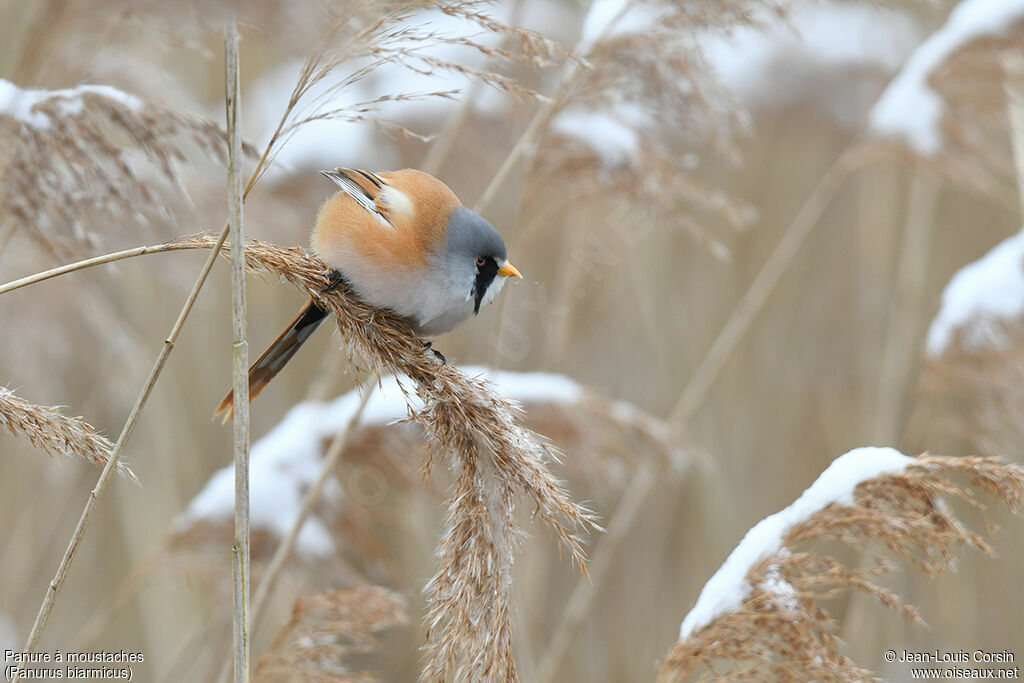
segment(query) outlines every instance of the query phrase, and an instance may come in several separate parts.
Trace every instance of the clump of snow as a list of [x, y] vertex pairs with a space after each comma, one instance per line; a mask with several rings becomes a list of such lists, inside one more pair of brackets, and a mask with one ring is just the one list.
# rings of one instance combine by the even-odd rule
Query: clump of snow
[[7, 80], [0, 79], [0, 115], [5, 115], [39, 129], [48, 129], [51, 123], [49, 114], [36, 110], [36, 106], [45, 101], [60, 100], [61, 108], [67, 114], [79, 114], [84, 106], [82, 99], [83, 94], [95, 94], [115, 101], [136, 112], [144, 106], [142, 100], [110, 86], [100, 85], [81, 85], [74, 88], [54, 90], [36, 89], [23, 89]]
[[945, 24], [918, 47], [886, 89], [872, 110], [870, 116], [870, 128], [876, 134], [901, 140], [923, 155], [934, 155], [942, 149], [942, 139], [940, 124], [945, 106], [942, 98], [929, 86], [929, 80], [934, 71], [961, 48], [979, 39], [1003, 34], [1016, 23], [1024, 19], [1024, 0], [964, 0], [953, 10]]
[[[354, 390], [326, 403], [307, 402], [296, 405], [279, 424], [252, 446], [250, 457], [250, 522], [253, 528], [265, 529], [281, 537], [287, 534], [298, 515], [305, 492], [318, 476], [322, 465], [322, 444], [336, 435], [358, 409], [360, 398]], [[489, 380], [501, 396], [522, 402], [575, 403], [583, 397], [583, 387], [567, 377], [545, 373], [492, 372], [482, 367], [468, 366], [461, 369], [468, 375]], [[174, 523], [181, 529], [199, 520], [222, 521], [232, 518], [234, 501], [234, 468], [231, 464], [215, 473]], [[409, 385], [404, 386], [410, 395], [409, 405], [401, 388], [405, 381], [392, 377], [382, 378], [379, 389], [374, 387], [362, 416], [363, 425], [384, 425], [406, 417], [410, 407], [415, 410], [422, 407]], [[324, 557], [335, 550], [328, 528], [316, 517], [308, 517], [296, 541], [299, 552], [309, 557]], [[342, 494], [335, 486], [332, 496], [336, 499]]]
[[910, 16], [899, 11], [864, 5], [833, 2], [800, 3], [792, 8], [785, 19], [766, 17], [761, 25], [740, 28], [724, 36], [716, 35], [706, 37], [702, 42], [705, 55], [721, 80], [745, 106], [752, 108], [780, 107], [808, 96], [824, 101], [830, 115], [846, 125], [859, 123], [850, 112], [851, 87], [847, 79], [841, 79], [844, 92], [828, 87], [835, 82], [834, 71], [841, 69], [862, 68], [889, 74], [897, 71], [920, 40], [921, 29]]
[[[913, 459], [891, 448], [864, 447], [852, 450], [836, 459], [796, 501], [786, 508], [766, 518], [750, 529], [722, 566], [705, 585], [693, 609], [687, 615], [680, 626], [680, 640], [684, 640], [722, 614], [739, 609], [752, 589], [746, 577], [750, 569], [765, 558], [784, 550], [782, 540], [788, 530], [831, 504], [852, 505], [854, 491], [858, 484], [869, 479], [904, 471]], [[776, 575], [777, 581], [774, 585], [781, 601], [793, 600], [793, 587]], [[771, 581], [761, 586], [771, 588]]]
[[492, 383], [501, 396], [523, 403], [542, 403], [573, 404], [582, 400], [584, 393], [583, 387], [575, 381], [564, 375], [541, 372], [514, 372], [490, 370], [482, 366], [465, 366], [460, 369], [471, 377], [480, 377]]
[[639, 108], [624, 103], [607, 111], [594, 111], [573, 107], [562, 111], [551, 121], [551, 129], [555, 132], [588, 147], [605, 167], [617, 167], [635, 164], [639, 157], [641, 142], [640, 130], [647, 123], [647, 118]]
[[1024, 315], [1024, 229], [1015, 235], [1003, 241], [978, 260], [963, 267], [953, 276], [943, 292], [940, 310], [929, 327], [926, 343], [927, 353], [932, 356], [941, 355], [949, 346], [957, 330], [961, 331], [961, 341], [965, 348], [975, 350], [984, 347], [1001, 348], [1005, 343], [996, 321], [1011, 320]]

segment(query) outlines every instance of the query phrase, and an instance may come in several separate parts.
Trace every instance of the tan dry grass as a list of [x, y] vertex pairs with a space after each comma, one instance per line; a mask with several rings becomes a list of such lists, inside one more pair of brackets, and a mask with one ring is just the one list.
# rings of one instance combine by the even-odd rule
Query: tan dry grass
[[[943, 99], [942, 116], [939, 126], [942, 137], [942, 148], [935, 154], [921, 159], [954, 184], [980, 194], [1007, 208], [1016, 209], [1019, 205], [1019, 169], [1015, 169], [1014, 148], [1009, 139], [1015, 136], [1010, 97], [1022, 87], [1021, 74], [1011, 66], [1019, 58], [1020, 42], [1024, 34], [1024, 22], [1018, 21], [998, 32], [968, 41], [953, 52], [929, 74], [928, 83]], [[885, 141], [880, 145], [913, 153], [901, 143]]]
[[[210, 120], [108, 88], [88, 87], [39, 93], [29, 90], [18, 96], [37, 100], [29, 109], [31, 120], [0, 115], [0, 136], [5, 142], [5, 153], [0, 170], [0, 207], [21, 230], [52, 254], [62, 259], [101, 242], [101, 235], [89, 227], [101, 220], [147, 221], [139, 207], [165, 207], [153, 177], [184, 195], [179, 173], [190, 144], [222, 161], [225, 153], [223, 128]], [[157, 173], [146, 172], [145, 165]]]
[[557, 180], [562, 192], [587, 201], [599, 195], [618, 195], [646, 212], [644, 220], [667, 230], [686, 229], [722, 259], [729, 254], [725, 240], [707, 229], [709, 224], [722, 223], [740, 229], [750, 226], [756, 215], [750, 207], [698, 178], [698, 167], [723, 160], [736, 164], [741, 158], [736, 139], [749, 131], [749, 116], [734, 100], [704, 56], [701, 42], [709, 36], [755, 25], [784, 11], [785, 3], [769, 2], [756, 9], [748, 2], [636, 4], [631, 22], [642, 16], [643, 22], [622, 32], [614, 26], [590, 48], [587, 57], [590, 67], [565, 84], [551, 118], [554, 123], [560, 115], [583, 113], [604, 115], [635, 132], [638, 144], [634, 158], [614, 162], [549, 126], [535, 156], [532, 176], [540, 187]]
[[[911, 419], [911, 426], [917, 432], [923, 432], [929, 427], [941, 438], [960, 442], [976, 452], [990, 456], [1006, 456], [1019, 452], [1024, 439], [1020, 417], [1024, 411], [1024, 325], [1020, 321], [992, 320], [975, 329], [967, 328], [956, 330], [951, 345], [941, 356], [930, 358], [925, 363], [918, 391], [918, 401]], [[992, 345], [963, 344], [964, 339], [981, 331]]]
[[[21, 398], [5, 387], [0, 387], [0, 427], [6, 427], [13, 435], [27, 438], [32, 445], [55, 457], [80, 458], [102, 467], [108, 462], [113, 445], [107, 438], [97, 433], [94, 428], [80, 417], [68, 417], [62, 413], [60, 407], [44, 406], [33, 404]], [[117, 464], [117, 473], [139, 484], [138, 478], [123, 461]]]
[[673, 646], [659, 672], [659, 681], [682, 681], [696, 675], [701, 679], [874, 680], [871, 672], [857, 667], [842, 651], [835, 618], [818, 603], [822, 599], [853, 590], [864, 592], [904, 617], [922, 622], [915, 609], [873, 579], [893, 569], [891, 562], [879, 560], [856, 569], [847, 568], [836, 558], [800, 548], [811, 541], [840, 541], [860, 547], [871, 542], [887, 547], [894, 555], [929, 576], [953, 570], [957, 551], [966, 545], [992, 556], [993, 550], [984, 539], [963, 525], [945, 499], [957, 499], [981, 508], [980, 496], [986, 496], [1019, 513], [1024, 502], [1024, 467], [978, 456], [958, 458], [923, 455], [914, 460], [904, 472], [866, 480], [856, 487], [854, 505], [831, 504], [784, 532], [782, 548], [752, 565], [745, 576], [749, 589], [739, 609], [726, 611]]
[[[427, 586], [428, 600], [426, 660], [422, 674], [423, 680], [517, 680], [511, 641], [511, 563], [518, 529], [513, 519], [514, 498], [524, 498], [567, 550], [571, 559], [585, 572], [585, 556], [578, 532], [598, 528], [594, 514], [571, 500], [546, 465], [558, 451], [522, 426], [519, 406], [497, 395], [485, 381], [468, 377], [453, 365], [442, 363], [411, 332], [406, 322], [392, 313], [364, 305], [343, 288], [323, 293], [329, 282], [328, 266], [299, 248], [287, 248], [254, 240], [246, 244], [246, 264], [253, 271], [272, 271], [332, 310], [353, 362], [374, 372], [406, 375], [412, 379], [424, 407], [409, 418], [424, 429], [430, 449], [424, 472], [428, 474], [436, 456], [447, 464], [455, 478], [445, 530], [438, 547], [439, 569]], [[212, 236], [198, 235], [180, 239], [181, 245], [208, 249], [217, 243]]]
[[[523, 403], [526, 425], [555, 444], [565, 456], [556, 468], [582, 487], [605, 495], [616, 496], [642, 461], [653, 460], [656, 470], [685, 469], [693, 459], [688, 449], [665, 423], [630, 406], [586, 392], [579, 402], [569, 403], [532, 400]], [[373, 568], [371, 573], [360, 572], [337, 557], [317, 559], [317, 575], [322, 570], [342, 583], [353, 579], [387, 581], [387, 585], [408, 588], [408, 578], [397, 562], [390, 540], [401, 534], [405, 511], [402, 505], [378, 505], [369, 516], [364, 506], [347, 498], [315, 505], [313, 514], [336, 535], [339, 546], [352, 549], [344, 558]], [[412, 424], [366, 424], [357, 427], [347, 439], [341, 459], [345, 467], [336, 473], [344, 483], [344, 471], [366, 472], [369, 467], [397, 494], [422, 496], [433, 506], [445, 495], [436, 478], [423, 482], [417, 467], [407, 456], [423, 448], [423, 431]], [[232, 531], [227, 519], [219, 520], [202, 518], [170, 529], [160, 559], [151, 569], [186, 571], [193, 580], [200, 579], [217, 595], [224, 595], [226, 578], [216, 565], [215, 559], [231, 541]], [[271, 530], [253, 529], [260, 542], [253, 544], [254, 571], [269, 561], [276, 541]], [[305, 589], [318, 589], [316, 582], [301, 582]], [[309, 574], [314, 568], [303, 565], [298, 569]], [[331, 445], [324, 441], [323, 450], [327, 453]], [[293, 580], [302, 581], [297, 572]]]
[[263, 682], [280, 681], [341, 682], [371, 681], [377, 679], [368, 672], [358, 671], [345, 659], [372, 650], [380, 645], [374, 635], [386, 628], [408, 622], [408, 616], [404, 603], [398, 595], [381, 587], [365, 586], [351, 589], [329, 591], [309, 598], [300, 599], [295, 602], [290, 619], [279, 630], [267, 652], [259, 659], [254, 670], [254, 680]]

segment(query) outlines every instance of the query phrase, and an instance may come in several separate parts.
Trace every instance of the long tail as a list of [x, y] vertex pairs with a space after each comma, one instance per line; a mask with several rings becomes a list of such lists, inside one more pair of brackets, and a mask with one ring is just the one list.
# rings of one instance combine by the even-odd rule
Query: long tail
[[[311, 298], [291, 322], [277, 338], [249, 368], [249, 397], [250, 403], [288, 362], [292, 358], [299, 348], [312, 334], [328, 314], [327, 310]], [[217, 407], [214, 417], [224, 412], [224, 424], [233, 418], [233, 391], [229, 391]]]

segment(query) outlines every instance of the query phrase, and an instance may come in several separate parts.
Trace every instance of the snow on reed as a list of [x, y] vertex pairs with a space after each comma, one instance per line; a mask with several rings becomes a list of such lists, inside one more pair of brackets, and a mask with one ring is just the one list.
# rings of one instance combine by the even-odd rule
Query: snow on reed
[[[251, 522], [254, 528], [265, 529], [281, 537], [286, 536], [299, 512], [305, 490], [316, 480], [322, 464], [324, 442], [333, 438], [358, 409], [360, 397], [354, 390], [326, 403], [306, 402], [297, 405], [268, 433], [253, 444], [250, 463], [251, 477]], [[526, 373], [490, 371], [483, 367], [467, 366], [460, 369], [469, 376], [488, 380], [503, 397], [525, 403], [576, 403], [585, 395], [581, 386], [565, 376], [538, 372]], [[175, 522], [180, 529], [202, 520], [219, 522], [230, 519], [233, 515], [234, 483], [233, 465], [228, 465], [215, 473]], [[366, 387], [373, 392], [364, 410], [361, 423], [368, 426], [382, 426], [407, 417], [409, 409], [420, 410], [423, 406], [407, 380], [389, 376], [381, 380], [379, 388]], [[311, 515], [304, 525], [297, 540], [298, 551], [309, 557], [326, 556], [335, 550], [329, 531], [321, 521]], [[325, 496], [335, 500], [342, 494], [339, 485], [327, 485]]]
[[[138, 236], [137, 225], [168, 217], [173, 204], [157, 193], [161, 189], [171, 189], [187, 197], [178, 169], [193, 151], [200, 151], [220, 160], [224, 154], [224, 131], [218, 123], [103, 85], [85, 85], [59, 90], [26, 89], [0, 79], [0, 142], [4, 149], [4, 182], [0, 187], [0, 211], [14, 221], [14, 226], [63, 261], [81, 247], [95, 247], [120, 229]], [[254, 153], [250, 146], [242, 146], [248, 155]], [[104, 225], [104, 233], [97, 232], [95, 225]]]
[[1024, 312], [1024, 230], [1001, 242], [981, 258], [963, 267], [955, 273], [943, 291], [941, 306], [927, 333], [926, 349], [929, 356], [938, 356], [944, 353], [956, 339], [965, 350], [976, 350], [983, 347], [1001, 347], [1006, 343], [998, 322], [1019, 318]]
[[837, 459], [796, 502], [753, 527], [702, 591], [694, 607], [681, 624], [678, 640], [671, 648], [658, 675], [662, 683], [689, 680], [700, 672], [722, 680], [876, 680], [871, 671], [859, 667], [844, 653], [845, 645], [839, 634], [839, 622], [828, 612], [829, 600], [852, 591], [864, 594], [905, 618], [924, 624], [919, 613], [876, 579], [897, 567], [892, 559], [864, 557], [857, 567], [849, 568], [816, 541], [842, 542], [859, 549], [872, 542], [928, 577], [955, 571], [959, 549], [974, 548], [993, 558], [996, 552], [983, 537], [971, 531], [956, 515], [955, 501], [987, 512], [987, 501], [997, 501], [1018, 514], [1024, 505], [1024, 468], [994, 458], [923, 456], [909, 458], [891, 448], [858, 448]]
[[635, 164], [638, 160], [641, 150], [641, 141], [640, 130], [650, 119], [637, 107], [624, 103], [607, 111], [590, 111], [576, 107], [563, 110], [552, 120], [551, 127], [553, 131], [589, 148], [605, 167], [615, 167]]
[[[705, 55], [720, 78], [744, 106], [754, 109], [782, 108], [800, 99], [818, 100], [832, 118], [845, 125], [861, 125], [863, 112], [851, 106], [851, 71], [856, 69], [867, 77], [895, 74], [921, 39], [921, 28], [909, 14], [888, 8], [835, 2], [797, 3], [783, 16], [768, 17], [762, 24], [741, 27], [727, 34], [707, 36], [702, 42]], [[839, 80], [842, 91], [830, 87]], [[836, 71], [844, 74], [837, 79]]]
[[870, 116], [870, 128], [876, 134], [903, 142], [922, 155], [933, 156], [942, 150], [943, 138], [940, 126], [945, 107], [942, 97], [931, 87], [929, 80], [939, 67], [962, 48], [980, 39], [1002, 35], [1024, 18], [1024, 0], [962, 0], [950, 14], [946, 23], [916, 49], [873, 107]]
[[[695, 631], [707, 625], [721, 614], [738, 609], [751, 591], [747, 576], [751, 569], [766, 558], [784, 549], [783, 539], [787, 532], [831, 504], [852, 505], [854, 489], [862, 482], [883, 475], [901, 472], [914, 460], [891, 448], [862, 447], [852, 450], [836, 459], [796, 501], [786, 508], [762, 520], [750, 530], [721, 567], [705, 585], [695, 605], [681, 623], [679, 638], [684, 641]], [[777, 578], [774, 584], [780, 596], [786, 598], [792, 595], [792, 587]]]
[[80, 114], [84, 108], [83, 95], [87, 94], [96, 95], [118, 103], [130, 110], [137, 112], [143, 108], [143, 100], [108, 85], [80, 85], [74, 88], [56, 90], [34, 89], [23, 89], [4, 79], [0, 79], [0, 116], [6, 116], [27, 124], [36, 129], [48, 129], [53, 123], [55, 117], [53, 112], [42, 111], [40, 105], [56, 102], [59, 113], [69, 115]]

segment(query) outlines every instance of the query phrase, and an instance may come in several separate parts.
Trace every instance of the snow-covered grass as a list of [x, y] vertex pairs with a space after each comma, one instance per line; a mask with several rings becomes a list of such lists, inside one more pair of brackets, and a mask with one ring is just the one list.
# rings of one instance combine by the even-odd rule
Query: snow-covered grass
[[551, 122], [551, 130], [589, 148], [605, 167], [613, 167], [635, 164], [640, 153], [641, 141], [640, 130], [648, 119], [639, 108], [624, 104], [609, 111], [592, 111], [576, 108], [570, 108], [559, 113]]
[[[298, 515], [305, 490], [317, 479], [322, 463], [324, 441], [333, 438], [358, 409], [360, 398], [354, 390], [326, 403], [305, 402], [293, 407], [282, 421], [252, 445], [250, 465], [250, 518], [253, 528], [268, 530], [282, 538], [287, 534]], [[468, 366], [461, 369], [469, 376], [486, 378], [502, 396], [523, 403], [575, 403], [583, 396], [583, 388], [566, 376], [544, 373], [491, 372], [482, 367]], [[175, 522], [180, 529], [199, 520], [224, 521], [233, 516], [234, 484], [233, 464], [216, 471]], [[417, 410], [423, 407], [406, 381], [392, 376], [381, 379], [380, 389], [374, 388], [363, 413], [362, 424], [372, 426], [384, 425], [406, 417], [409, 409]], [[335, 550], [329, 531], [320, 519], [309, 517], [296, 540], [299, 552], [309, 557], [326, 556]], [[325, 497], [336, 502], [343, 493], [335, 481], [325, 487]], [[404, 383], [409, 394], [409, 403], [401, 387]]]
[[134, 96], [107, 85], [81, 85], [74, 88], [54, 90], [36, 89], [24, 89], [4, 79], [0, 79], [0, 115], [5, 115], [38, 129], [48, 129], [52, 124], [51, 115], [35, 109], [40, 103], [48, 101], [59, 101], [61, 114], [73, 115], [80, 113], [83, 108], [82, 95], [93, 94], [113, 100], [131, 110], [138, 111], [143, 107], [143, 101]]
[[928, 356], [938, 356], [945, 352], [959, 331], [960, 341], [965, 349], [974, 350], [984, 347], [1001, 347], [1005, 341], [998, 325], [998, 321], [1007, 321], [1019, 318], [1024, 312], [1024, 230], [1004, 240], [981, 258], [963, 267], [953, 276], [943, 292], [941, 308], [929, 327], [926, 344]]
[[[738, 610], [752, 589], [747, 577], [752, 568], [766, 558], [783, 550], [783, 538], [787, 532], [831, 504], [852, 505], [854, 489], [862, 482], [883, 475], [901, 472], [914, 460], [891, 448], [864, 447], [855, 449], [836, 459], [793, 504], [761, 521], [750, 530], [721, 567], [705, 585], [695, 605], [681, 623], [679, 638], [684, 640], [725, 612]], [[770, 585], [776, 588], [781, 599], [790, 600], [793, 593], [792, 586], [778, 578], [777, 572], [773, 584], [760, 583], [762, 589]]]
[[892, 448], [857, 448], [835, 460], [793, 504], [754, 526], [702, 590], [696, 604], [681, 624], [678, 641], [671, 649], [658, 679], [663, 682], [691, 680], [701, 671], [711, 671], [726, 680], [741, 674], [747, 680], [870, 680], [874, 676], [850, 659], [841, 638], [837, 637], [840, 626], [822, 601], [848, 591], [860, 591], [906, 618], [924, 624], [920, 614], [877, 580], [896, 566], [891, 561], [865, 556], [854, 569], [812, 545], [811, 541], [843, 541], [859, 548], [867, 541], [885, 546], [892, 554], [929, 576], [954, 570], [959, 549], [973, 548], [993, 557], [994, 549], [958, 519], [952, 502], [957, 499], [979, 506], [979, 497], [993, 499], [1018, 513], [1024, 501], [1024, 467], [979, 457], [905, 456]]
[[870, 129], [877, 135], [894, 138], [908, 145], [922, 155], [935, 155], [943, 148], [943, 138], [940, 126], [945, 107], [942, 97], [931, 87], [929, 80], [938, 68], [960, 49], [983, 38], [1001, 35], [1024, 18], [1024, 0], [962, 0], [951, 13], [946, 23], [915, 50], [889, 85], [872, 110], [870, 117]]
[[[857, 68], [888, 74], [895, 73], [920, 40], [921, 29], [910, 16], [900, 11], [872, 6], [833, 2], [797, 3], [784, 19], [768, 18], [763, 25], [741, 28], [726, 35], [708, 36], [703, 45], [704, 52], [717, 74], [743, 105], [752, 108], [781, 108], [802, 98], [828, 100], [830, 114], [842, 123], [849, 123], [849, 98], [839, 97], [829, 88], [821, 89], [838, 70]], [[841, 80], [843, 88], [850, 89], [849, 78]]]

